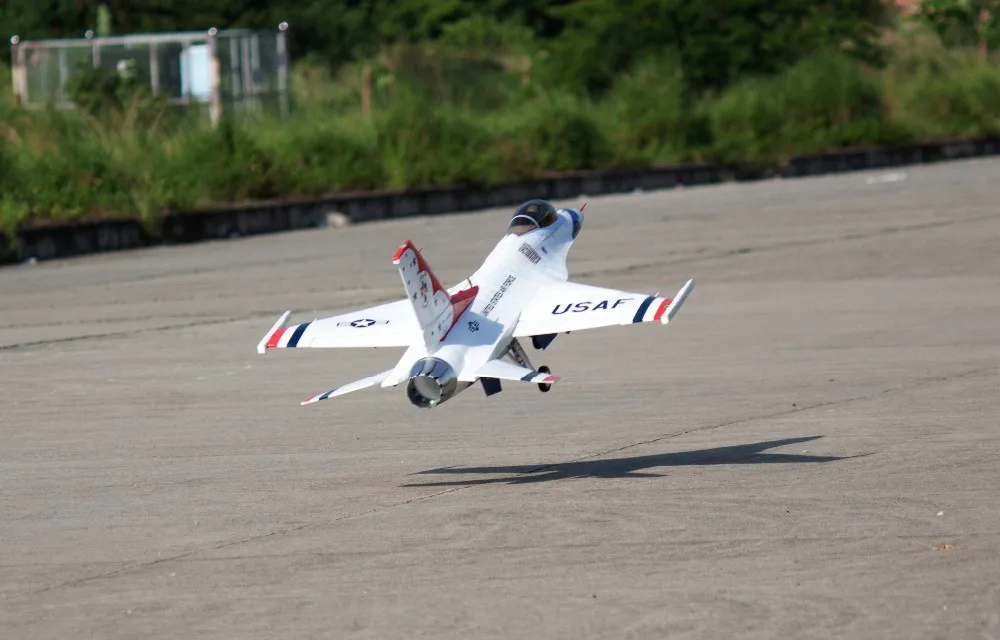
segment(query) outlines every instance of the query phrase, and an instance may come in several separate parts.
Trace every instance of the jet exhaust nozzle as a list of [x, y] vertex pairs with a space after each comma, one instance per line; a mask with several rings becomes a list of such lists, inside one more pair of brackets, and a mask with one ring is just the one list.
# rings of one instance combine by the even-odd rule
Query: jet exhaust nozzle
[[413, 405], [419, 408], [431, 408], [444, 402], [455, 395], [458, 385], [457, 375], [452, 366], [442, 359], [433, 357], [427, 357], [416, 362], [410, 370], [406, 388], [407, 397]]

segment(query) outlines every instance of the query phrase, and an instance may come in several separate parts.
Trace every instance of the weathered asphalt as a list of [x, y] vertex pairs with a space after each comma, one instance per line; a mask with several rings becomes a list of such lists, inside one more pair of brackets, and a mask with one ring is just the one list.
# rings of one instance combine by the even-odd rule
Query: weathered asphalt
[[562, 336], [533, 360], [563, 377], [550, 394], [511, 384], [489, 400], [476, 388], [429, 412], [413, 409], [400, 389], [364, 391], [303, 408], [300, 399], [389, 367], [400, 350], [283, 351], [257, 356], [254, 346], [283, 309], [294, 308], [293, 322], [400, 297], [401, 287], [389, 256], [404, 239], [413, 238], [443, 281], [456, 282], [471, 271], [503, 232], [509, 211], [498, 210], [90, 257], [0, 269], [0, 638], [420, 638], [956, 638], [1000, 638], [1000, 161], [978, 161], [905, 169], [906, 180], [881, 181], [879, 172], [592, 199], [569, 268], [578, 281], [639, 291], [672, 293], [690, 276], [698, 285], [674, 324], [608, 328]]

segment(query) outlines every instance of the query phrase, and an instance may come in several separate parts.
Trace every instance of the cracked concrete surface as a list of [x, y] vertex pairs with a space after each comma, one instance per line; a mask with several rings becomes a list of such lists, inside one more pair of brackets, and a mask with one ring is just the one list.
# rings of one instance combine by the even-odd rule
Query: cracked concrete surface
[[0, 269], [0, 637], [9, 638], [121, 637], [598, 638], [723, 637], [1000, 638], [1000, 466], [1000, 250], [999, 161], [987, 160], [906, 169], [905, 181], [869, 184], [865, 173], [592, 199], [569, 268], [578, 281], [638, 291], [673, 291], [689, 276], [699, 283], [674, 325], [603, 328], [561, 336], [534, 359], [563, 377], [549, 394], [514, 384], [489, 400], [476, 388], [429, 412], [411, 408], [400, 389], [364, 391], [303, 408], [300, 399], [390, 366], [399, 350], [283, 351], [256, 356], [255, 344], [284, 308], [298, 321], [396, 299], [402, 292], [390, 256], [403, 239], [413, 238], [443, 281], [457, 282], [475, 267], [505, 228], [506, 210], [306, 231], [227, 242], [120, 253]]

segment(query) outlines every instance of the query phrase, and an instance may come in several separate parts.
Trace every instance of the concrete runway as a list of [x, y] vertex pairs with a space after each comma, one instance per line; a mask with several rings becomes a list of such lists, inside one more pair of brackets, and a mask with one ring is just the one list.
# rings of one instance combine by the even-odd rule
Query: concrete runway
[[402, 240], [413, 238], [443, 281], [454, 283], [473, 270], [505, 229], [509, 209], [82, 258], [0, 269], [0, 638], [43, 638], [933, 638], [1000, 638], [1000, 160], [905, 168], [906, 180], [876, 180], [879, 172], [592, 199], [569, 265], [575, 280], [636, 291], [672, 293], [690, 276], [698, 285], [674, 324], [616, 327], [560, 336], [547, 352], [530, 354], [563, 378], [549, 394], [511, 384], [490, 400], [476, 387], [430, 412], [410, 407], [402, 388], [364, 391], [303, 408], [299, 400], [391, 366], [401, 350], [288, 350], [257, 356], [254, 347], [283, 309], [294, 308], [292, 323], [400, 297], [402, 289], [390, 257]]

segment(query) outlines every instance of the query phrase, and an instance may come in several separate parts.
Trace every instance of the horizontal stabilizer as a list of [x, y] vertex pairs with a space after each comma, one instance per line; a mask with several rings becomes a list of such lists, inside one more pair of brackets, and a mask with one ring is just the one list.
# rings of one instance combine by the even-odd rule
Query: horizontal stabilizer
[[459, 380], [468, 381], [473, 381], [478, 378], [490, 378], [537, 383], [551, 384], [558, 381], [559, 377], [520, 366], [500, 360], [491, 360], [474, 372], [473, 378], [465, 378], [460, 376]]
[[389, 370], [342, 386], [318, 395], [300, 403], [302, 406], [310, 404], [366, 388], [379, 384], [388, 377], [392, 370]]
[[403, 299], [341, 314], [285, 326], [291, 311], [285, 311], [264, 336], [257, 346], [258, 353], [262, 354], [271, 349], [310, 348], [351, 348], [408, 347], [421, 341], [421, 329], [412, 311], [410, 301]]

